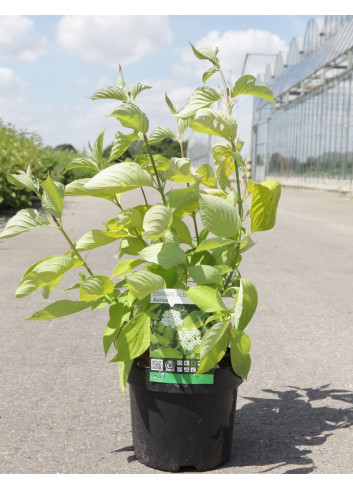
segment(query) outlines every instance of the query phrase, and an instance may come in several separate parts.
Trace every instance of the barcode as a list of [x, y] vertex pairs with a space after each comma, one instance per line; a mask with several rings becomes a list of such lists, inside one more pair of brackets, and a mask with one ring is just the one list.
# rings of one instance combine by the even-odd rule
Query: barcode
[[163, 360], [161, 359], [151, 359], [151, 367], [150, 367], [152, 371], [163, 371]]

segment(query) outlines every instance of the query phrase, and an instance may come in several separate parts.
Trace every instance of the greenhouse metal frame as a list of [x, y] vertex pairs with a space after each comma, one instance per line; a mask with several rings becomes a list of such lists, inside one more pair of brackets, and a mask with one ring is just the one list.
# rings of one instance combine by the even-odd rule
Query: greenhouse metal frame
[[256, 180], [275, 177], [284, 183], [337, 190], [352, 191], [353, 164], [353, 16], [331, 16], [321, 18], [312, 18], [307, 25], [304, 37], [296, 37], [292, 39], [288, 52], [281, 52], [277, 54], [275, 63], [267, 65], [264, 75], [258, 75], [258, 82], [262, 81], [271, 87], [274, 94], [273, 104], [258, 98], [254, 100], [251, 153], [253, 164], [253, 173]]

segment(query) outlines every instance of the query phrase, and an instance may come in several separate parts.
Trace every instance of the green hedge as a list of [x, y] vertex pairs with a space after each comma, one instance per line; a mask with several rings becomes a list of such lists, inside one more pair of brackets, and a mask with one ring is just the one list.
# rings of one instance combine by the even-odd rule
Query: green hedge
[[[66, 172], [66, 168], [73, 159], [85, 154], [78, 153], [71, 144], [62, 144], [54, 148], [44, 147], [41, 138], [36, 134], [16, 129], [12, 124], [4, 124], [0, 118], [0, 209], [19, 208], [31, 206], [32, 193], [23, 188], [15, 187], [7, 181], [7, 173], [15, 173], [19, 170], [26, 171], [29, 164], [34, 175], [41, 180], [45, 180], [49, 172], [53, 179], [61, 182], [66, 185], [73, 180], [93, 176], [94, 171], [87, 169], [73, 169]], [[168, 158], [170, 157], [170, 152], [179, 149], [178, 142], [171, 140], [166, 140], [152, 147], [155, 153], [162, 154]], [[127, 157], [133, 157], [146, 151], [144, 145], [139, 145], [125, 152], [119, 160], [123, 160]], [[111, 145], [104, 149], [103, 157], [109, 157]], [[184, 146], [186, 153], [186, 142]]]
[[87, 177], [93, 174], [86, 170], [72, 170], [65, 172], [67, 165], [76, 157], [81, 155], [70, 145], [62, 145], [57, 148], [44, 147], [41, 138], [36, 134], [16, 129], [12, 124], [5, 124], [0, 118], [0, 209], [18, 208], [31, 206], [32, 193], [23, 188], [18, 188], [9, 183], [7, 179], [7, 173], [17, 173], [18, 170], [26, 171], [29, 165], [38, 179], [43, 180], [47, 177], [49, 171], [52, 178], [66, 184], [74, 179]]
[[73, 159], [84, 155], [75, 150], [67, 149], [61, 149], [46, 147], [42, 150], [43, 163], [53, 179], [61, 182], [65, 185], [76, 179], [89, 177], [94, 175], [94, 171], [87, 169], [74, 169], [67, 171], [65, 171], [69, 164]]
[[0, 208], [4, 208], [11, 207], [15, 208], [30, 205], [30, 198], [32, 194], [24, 189], [17, 189], [7, 181], [7, 173], [16, 173], [17, 170], [26, 170], [29, 165], [39, 175], [44, 177], [46, 172], [42, 159], [41, 150], [41, 140], [38, 135], [16, 130], [11, 124], [5, 125], [0, 119]]

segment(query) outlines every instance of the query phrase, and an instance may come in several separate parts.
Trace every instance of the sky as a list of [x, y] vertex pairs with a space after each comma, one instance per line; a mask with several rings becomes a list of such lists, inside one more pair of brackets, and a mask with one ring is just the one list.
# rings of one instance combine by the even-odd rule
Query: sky
[[[201, 75], [210, 66], [208, 62], [196, 59], [191, 50], [190, 42], [197, 47], [217, 46], [225, 77], [233, 82], [240, 76], [247, 53], [265, 53], [273, 56], [249, 56], [245, 72], [254, 76], [265, 70], [266, 63], [274, 61], [274, 53], [287, 49], [293, 36], [303, 36], [308, 22], [313, 15], [267, 15], [227, 14], [225, 9], [218, 8], [216, 14], [203, 8], [202, 15], [187, 10], [168, 13], [167, 9], [153, 10], [149, 16], [146, 9], [138, 9], [136, 0], [133, 8], [113, 11], [102, 8], [96, 12], [65, 8], [55, 8], [50, 12], [48, 8], [29, 8], [27, 3], [22, 7], [14, 2], [15, 8], [0, 8], [0, 118], [5, 123], [14, 124], [16, 128], [36, 132], [46, 145], [72, 144], [78, 150], [87, 149], [88, 140], [92, 144], [102, 130], [106, 129], [104, 145], [111, 144], [117, 131], [127, 132], [116, 119], [107, 117], [121, 102], [102, 100], [91, 101], [90, 97], [99, 88], [113, 85], [117, 82], [119, 65], [121, 65], [126, 85], [137, 81], [153, 87], [140, 93], [136, 101], [149, 118], [151, 131], [159, 125], [176, 130], [175, 121], [165, 102], [165, 92], [181, 110], [193, 91], [202, 84]], [[238, 136], [245, 141], [243, 156], [247, 156], [250, 144], [252, 99], [243, 95], [240, 99], [233, 114], [238, 123]]]

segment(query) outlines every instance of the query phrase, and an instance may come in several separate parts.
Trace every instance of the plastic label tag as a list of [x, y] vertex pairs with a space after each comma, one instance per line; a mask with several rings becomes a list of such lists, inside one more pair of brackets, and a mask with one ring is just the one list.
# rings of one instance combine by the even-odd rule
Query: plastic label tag
[[200, 362], [200, 348], [201, 340], [206, 331], [205, 322], [209, 314], [201, 311], [191, 300], [183, 290], [177, 289], [160, 289], [151, 294], [151, 329], [150, 352], [150, 382], [185, 384], [213, 384], [213, 370], [200, 375], [195, 376]]

